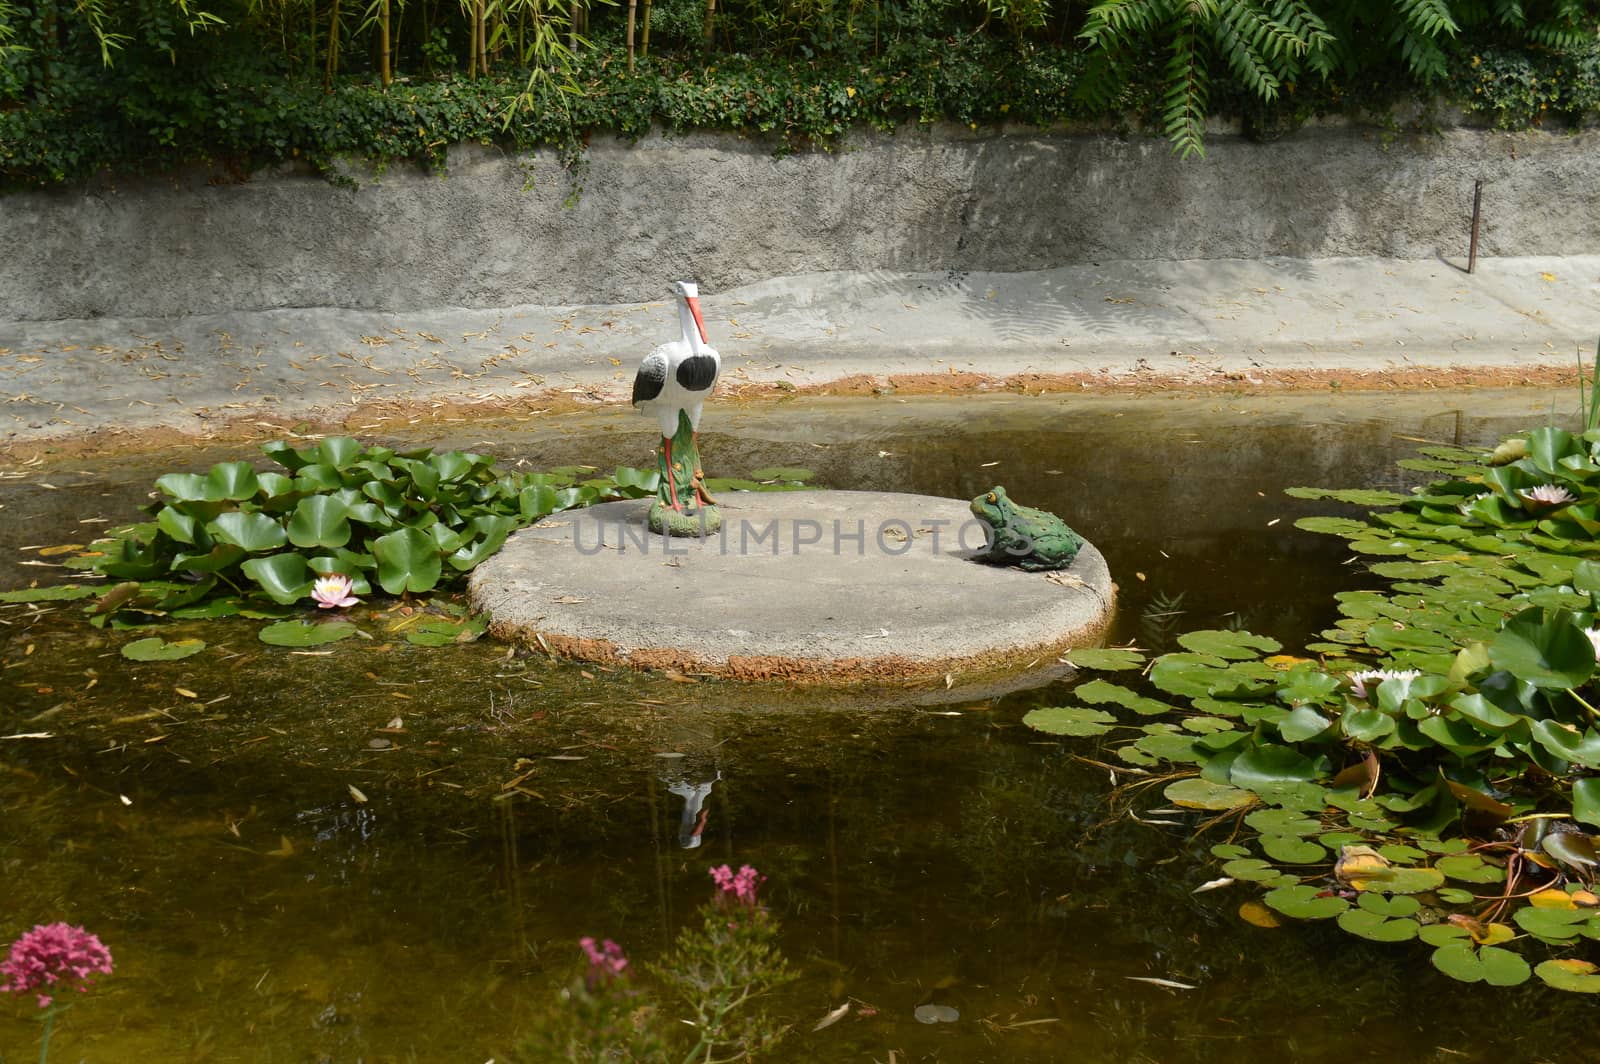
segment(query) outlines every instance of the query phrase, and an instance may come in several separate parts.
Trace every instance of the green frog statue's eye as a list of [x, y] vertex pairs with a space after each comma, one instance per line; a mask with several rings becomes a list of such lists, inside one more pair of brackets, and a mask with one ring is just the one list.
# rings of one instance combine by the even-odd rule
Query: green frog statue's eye
[[997, 500], [996, 494], [992, 492], [987, 495], [987, 502], [991, 504], [995, 503]]

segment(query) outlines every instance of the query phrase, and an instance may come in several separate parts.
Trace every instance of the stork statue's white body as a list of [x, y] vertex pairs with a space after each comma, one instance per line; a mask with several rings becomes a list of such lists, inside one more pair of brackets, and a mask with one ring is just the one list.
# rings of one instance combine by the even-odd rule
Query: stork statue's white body
[[[720, 371], [720, 356], [708, 343], [695, 282], [679, 281], [674, 284], [681, 334], [680, 339], [662, 344], [648, 354], [637, 372], [633, 387], [632, 404], [657, 420], [665, 451], [670, 504], [674, 510], [679, 509], [672, 459], [672, 438], [677, 433], [681, 414], [686, 414], [692, 431], [697, 432], [703, 404], [714, 388]], [[696, 494], [703, 503], [712, 501], [699, 484], [700, 470], [688, 471], [696, 483]]]

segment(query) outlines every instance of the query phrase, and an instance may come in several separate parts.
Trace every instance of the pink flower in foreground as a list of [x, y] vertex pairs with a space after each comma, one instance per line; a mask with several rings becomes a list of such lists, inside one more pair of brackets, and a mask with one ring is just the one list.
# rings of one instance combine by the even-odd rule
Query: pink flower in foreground
[[56, 991], [71, 988], [76, 981], [79, 992], [86, 992], [95, 974], [110, 974], [114, 968], [111, 953], [94, 934], [64, 923], [36, 926], [13, 942], [8, 956], [0, 965], [0, 991], [22, 993], [38, 993], [39, 1008], [48, 1008], [53, 1000], [53, 994], [39, 993], [42, 988]]
[[317, 603], [319, 608], [342, 608], [357, 604], [359, 599], [350, 594], [352, 582], [349, 576], [335, 573], [318, 576], [314, 582], [312, 597]]
[[767, 879], [751, 866], [744, 864], [736, 874], [728, 864], [708, 870], [714, 881], [722, 892], [721, 897], [725, 902], [730, 896], [739, 904], [748, 908], [755, 908], [758, 888]]
[[578, 940], [588, 959], [590, 967], [586, 977], [586, 985], [592, 990], [602, 984], [622, 976], [629, 963], [620, 946], [612, 940], [606, 939], [597, 945], [596, 940], [589, 935]]

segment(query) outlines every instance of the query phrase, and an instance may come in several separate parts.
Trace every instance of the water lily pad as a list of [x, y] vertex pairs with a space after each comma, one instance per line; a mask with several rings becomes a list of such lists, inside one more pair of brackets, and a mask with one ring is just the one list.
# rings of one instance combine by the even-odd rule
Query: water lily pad
[[1320, 822], [1297, 811], [1278, 808], [1280, 809], [1259, 809], [1246, 816], [1246, 824], [1264, 834], [1273, 834], [1299, 837], [1316, 833], [1321, 827]]
[[1366, 522], [1349, 518], [1322, 516], [1301, 517], [1295, 521], [1295, 527], [1308, 532], [1346, 536], [1358, 535], [1369, 532], [1372, 528]]
[[197, 638], [184, 639], [168, 642], [159, 637], [149, 637], [125, 644], [121, 649], [122, 656], [131, 660], [144, 662], [180, 660], [198, 653], [207, 646], [206, 642]]
[[[1392, 492], [1374, 489], [1329, 489], [1302, 487], [1285, 488], [1285, 494], [1295, 498], [1311, 500], [1328, 500], [1369, 507], [1398, 505], [1407, 501], [1409, 497]], [[1301, 521], [1344, 521], [1350, 519], [1336, 518], [1302, 518]], [[1315, 532], [1323, 529], [1308, 529]]]
[[1167, 714], [1173, 711], [1173, 706], [1141, 695], [1125, 687], [1098, 678], [1081, 684], [1072, 690], [1074, 696], [1089, 704], [1116, 704], [1148, 716]]
[[1350, 908], [1338, 914], [1337, 922], [1342, 929], [1360, 937], [1379, 942], [1396, 942], [1405, 941], [1417, 937], [1419, 926], [1415, 920], [1403, 918], [1389, 918], [1362, 908]]
[[356, 624], [346, 621], [310, 622], [298, 620], [291, 620], [268, 625], [261, 630], [259, 637], [261, 641], [270, 645], [290, 647], [305, 647], [322, 645], [344, 639], [356, 634]]
[[465, 643], [475, 641], [487, 630], [487, 621], [477, 616], [463, 619], [431, 618], [423, 621], [406, 634], [407, 642], [419, 646], [435, 647]]
[[1293, 918], [1313, 920], [1334, 918], [1349, 909], [1349, 902], [1340, 896], [1328, 894], [1311, 885], [1298, 884], [1291, 886], [1282, 886], [1270, 891], [1264, 896], [1263, 901], [1277, 911]]
[[1503, 881], [1505, 874], [1504, 868], [1489, 863], [1477, 854], [1458, 854], [1442, 857], [1435, 863], [1435, 867], [1450, 879], [1472, 883], [1493, 883]]
[[1534, 971], [1545, 983], [1557, 989], [1580, 993], [1600, 994], [1600, 969], [1595, 964], [1581, 959], [1567, 958], [1547, 960], [1539, 964]]
[[1192, 778], [1177, 781], [1168, 785], [1163, 792], [1164, 797], [1175, 804], [1189, 808], [1213, 810], [1226, 810], [1253, 804], [1257, 799], [1250, 792], [1228, 785], [1209, 782], [1203, 779]]
[[1285, 873], [1259, 858], [1241, 858], [1225, 862], [1221, 869], [1224, 875], [1240, 880], [1255, 882], [1276, 882], [1285, 878]]
[[1178, 637], [1179, 644], [1193, 653], [1210, 655], [1230, 660], [1249, 660], [1281, 650], [1282, 646], [1277, 640], [1243, 631], [1221, 630], [1198, 630], [1184, 633]]
[[1389, 897], [1371, 893], [1362, 893], [1357, 899], [1357, 907], [1367, 912], [1386, 917], [1402, 918], [1412, 916], [1421, 911], [1422, 905], [1415, 897], [1404, 895]]
[[1466, 944], [1449, 944], [1435, 949], [1432, 959], [1434, 966], [1451, 977], [1468, 983], [1483, 981], [1495, 986], [1515, 986], [1531, 978], [1532, 971], [1526, 961], [1518, 954], [1498, 947], [1487, 946], [1476, 949]]
[[1318, 775], [1315, 764], [1308, 758], [1289, 747], [1263, 744], [1240, 755], [1233, 763], [1230, 770], [1230, 782], [1237, 786], [1252, 789], [1260, 785], [1314, 780]]
[[31, 588], [4, 592], [0, 592], [0, 602], [19, 603], [46, 601], [67, 601], [85, 598], [101, 593], [104, 588], [70, 584], [45, 587]]
[[1578, 925], [1585, 924], [1590, 918], [1590, 913], [1577, 909], [1559, 909], [1528, 906], [1518, 909], [1512, 917], [1517, 925], [1525, 931], [1547, 941], [1567, 941], [1577, 938], [1583, 929]]
[[1087, 707], [1073, 706], [1060, 706], [1035, 709], [1024, 716], [1023, 723], [1046, 734], [1075, 736], [1090, 736], [1103, 734], [1117, 724], [1115, 716], [1107, 712]]
[[1568, 689], [1581, 686], [1594, 672], [1596, 661], [1595, 648], [1567, 613], [1534, 607], [1511, 618], [1489, 647], [1490, 658], [1495, 667], [1509, 671], [1520, 680], [1542, 687]]
[[1600, 777], [1589, 777], [1575, 781], [1572, 788], [1573, 807], [1572, 812], [1574, 819], [1592, 826], [1600, 826]]
[[1122, 671], [1142, 668], [1146, 660], [1145, 655], [1139, 651], [1125, 648], [1077, 648], [1070, 651], [1066, 656], [1070, 663], [1080, 668], [1104, 671]]
[[1289, 835], [1263, 835], [1258, 841], [1264, 853], [1275, 861], [1285, 864], [1314, 864], [1326, 861], [1329, 855], [1327, 850], [1316, 842], [1307, 839]]

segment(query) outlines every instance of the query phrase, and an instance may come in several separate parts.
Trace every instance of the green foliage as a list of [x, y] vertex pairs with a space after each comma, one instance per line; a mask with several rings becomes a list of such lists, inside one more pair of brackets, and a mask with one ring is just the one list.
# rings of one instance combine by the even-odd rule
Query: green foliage
[[[1439, 448], [1405, 464], [1449, 474], [1406, 496], [1296, 489], [1302, 498], [1329, 497], [1378, 508], [1365, 519], [1313, 517], [1298, 522], [1305, 530], [1343, 537], [1389, 587], [1337, 595], [1340, 618], [1311, 648], [1322, 660], [1278, 654], [1278, 643], [1240, 632], [1200, 631], [1179, 636], [1182, 649], [1147, 661], [1147, 693], [1095, 678], [1076, 686], [1074, 704], [1033, 711], [1024, 722], [1052, 735], [1101, 736], [1117, 759], [1145, 768], [1166, 763], [1185, 776], [1163, 788], [1169, 803], [1239, 820], [1258, 835], [1221, 853], [1225, 876], [1263, 884], [1265, 906], [1293, 919], [1328, 919], [1350, 934], [1380, 942], [1423, 941], [1439, 971], [1463, 981], [1510, 987], [1537, 977], [1555, 988], [1591, 993], [1600, 983], [1591, 967], [1557, 960], [1531, 965], [1524, 952], [1600, 935], [1600, 898], [1590, 890], [1600, 866], [1600, 841], [1584, 827], [1600, 827], [1600, 624], [1600, 435], [1543, 426], [1486, 454]], [[1127, 670], [1135, 651], [1103, 662]]]
[[[756, 903], [753, 885], [749, 893], [736, 896], [725, 888], [699, 910], [699, 924], [684, 927], [661, 962], [644, 966], [644, 977], [615, 942], [579, 941], [590, 957], [590, 970], [563, 990], [558, 1006], [517, 1048], [511, 1059], [522, 1064], [543, 1064], [548, 1061], [736, 1061], [749, 1059], [777, 1044], [789, 1028], [766, 1016], [761, 997], [796, 978], [778, 946], [779, 925], [768, 909]], [[678, 1008], [662, 1009], [651, 992], [651, 981], [659, 982], [685, 1005], [694, 1020], [681, 1019]]]
[[[491, 458], [471, 453], [365, 447], [349, 437], [334, 437], [302, 450], [280, 441], [261, 448], [284, 472], [259, 472], [246, 462], [219, 463], [205, 474], [169, 473], [155, 481], [160, 498], [148, 508], [155, 520], [127, 529], [91, 553], [89, 562], [98, 573], [124, 581], [89, 607], [95, 622], [177, 614], [200, 616], [237, 612], [252, 600], [288, 605], [308, 598], [318, 575], [339, 574], [350, 579], [355, 594], [369, 594], [374, 586], [393, 594], [429, 592], [466, 573], [499, 548], [511, 531], [558, 510], [609, 499], [646, 497], [655, 490], [652, 474], [620, 468], [614, 477], [576, 481], [588, 468], [559, 473], [509, 474], [498, 471]], [[301, 646], [331, 638], [336, 629], [328, 624], [303, 629], [290, 622], [262, 634], [270, 642]], [[464, 629], [448, 626], [418, 641], [454, 642]]]
[[655, 51], [628, 62], [624, 7], [557, 0], [400, 4], [387, 0], [95, 0], [68, 10], [42, 0], [0, 0], [0, 185], [33, 186], [85, 180], [105, 171], [146, 172], [197, 162], [214, 167], [218, 179], [243, 180], [263, 165], [304, 165], [342, 179], [347, 158], [441, 166], [452, 144], [493, 143], [520, 151], [547, 145], [575, 164], [595, 130], [636, 137], [649, 130], [730, 129], [773, 136], [789, 147], [833, 142], [855, 126], [891, 128], [905, 122], [1146, 124], [1167, 133], [1180, 155], [1200, 155], [1206, 121], [1215, 114], [1241, 116], [1257, 136], [1321, 113], [1385, 110], [1399, 101], [1444, 97], [1507, 127], [1580, 119], [1600, 111], [1600, 57], [1593, 6], [1569, 0], [1514, 4], [1506, 0], [1109, 0], [1087, 9], [1039, 0], [912, 0], [868, 5], [862, 0], [727, 0], [718, 6], [710, 60], [703, 39], [705, 5], [697, 0], [665, 0], [651, 9]]

